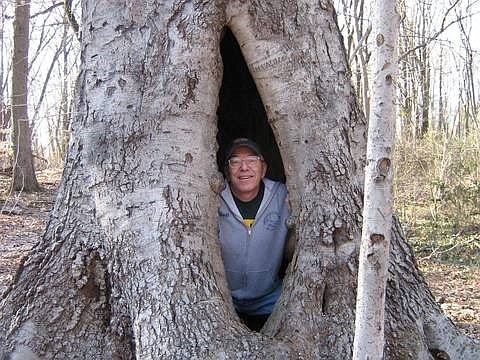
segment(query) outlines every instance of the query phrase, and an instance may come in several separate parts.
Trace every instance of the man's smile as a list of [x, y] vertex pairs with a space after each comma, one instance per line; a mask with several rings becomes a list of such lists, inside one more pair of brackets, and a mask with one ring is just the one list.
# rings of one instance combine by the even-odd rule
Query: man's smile
[[247, 180], [252, 178], [254, 176], [252, 175], [241, 175], [243, 176], [238, 176], [239, 180]]

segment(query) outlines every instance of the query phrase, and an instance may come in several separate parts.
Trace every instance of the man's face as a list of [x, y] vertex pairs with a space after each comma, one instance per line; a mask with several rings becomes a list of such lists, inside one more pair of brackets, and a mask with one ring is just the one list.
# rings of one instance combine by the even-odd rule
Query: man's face
[[267, 166], [263, 159], [252, 163], [245, 161], [249, 157], [255, 157], [256, 153], [248, 147], [241, 147], [236, 149], [230, 159], [241, 160], [240, 166], [233, 167], [229, 164], [227, 165], [228, 169], [228, 179], [230, 183], [230, 188], [233, 194], [239, 199], [243, 201], [250, 201], [257, 195], [260, 188], [260, 183], [266, 173]]

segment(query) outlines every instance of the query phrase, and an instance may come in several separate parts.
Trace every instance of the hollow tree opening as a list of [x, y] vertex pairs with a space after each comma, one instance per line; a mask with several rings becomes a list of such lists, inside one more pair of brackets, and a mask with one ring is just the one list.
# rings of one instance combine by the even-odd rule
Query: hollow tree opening
[[257, 142], [261, 147], [268, 166], [266, 177], [275, 180], [285, 182], [284, 168], [276, 140], [268, 121], [264, 106], [240, 49], [239, 45], [231, 31], [226, 27], [220, 46], [224, 69], [222, 82], [219, 94], [219, 105], [217, 110], [218, 126], [217, 141], [219, 145], [219, 151], [217, 155], [219, 170], [222, 171], [224, 149], [234, 139], [240, 137], [248, 137]]

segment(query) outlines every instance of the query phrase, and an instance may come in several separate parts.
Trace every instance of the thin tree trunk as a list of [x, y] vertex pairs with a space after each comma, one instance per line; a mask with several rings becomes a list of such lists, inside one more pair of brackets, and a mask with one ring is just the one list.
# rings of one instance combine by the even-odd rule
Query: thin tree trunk
[[367, 45], [367, 41], [370, 31], [368, 27], [364, 34], [363, 24], [364, 18], [364, 1], [354, 0], [355, 17], [354, 24], [357, 37], [357, 43], [360, 48], [358, 56], [359, 61], [359, 65], [361, 69], [361, 85], [358, 89], [361, 94], [361, 102], [363, 106], [364, 115], [368, 118], [370, 113], [370, 99], [369, 92], [370, 88], [369, 81], [368, 65], [369, 59], [369, 53]]
[[359, 262], [357, 298], [355, 324], [355, 334], [353, 356], [353, 360], [374, 359], [382, 359], [384, 354], [384, 319], [385, 297], [393, 206], [393, 174], [392, 163], [395, 133], [395, 81], [397, 73], [397, 59], [398, 17], [395, 0], [381, 0], [375, 3], [375, 19], [373, 27], [376, 32], [376, 47], [374, 51], [374, 83], [372, 101], [372, 112], [368, 125], [367, 158], [365, 173], [365, 184], [362, 235]]
[[[0, 0], [0, 142], [4, 142], [7, 138], [6, 133], [8, 129], [8, 125], [9, 121], [6, 117], [7, 112], [4, 100], [3, 84], [4, 82], [4, 73], [3, 69], [4, 65], [4, 55], [3, 51], [4, 41], [4, 7], [3, 0]], [[0, 162], [3, 162], [3, 158], [1, 161]]]
[[[66, 152], [70, 136], [69, 127], [70, 129], [71, 109], [72, 98], [69, 97], [71, 85], [70, 85], [68, 68], [70, 48], [65, 40], [64, 44], [63, 55], [63, 64], [61, 72], [63, 81], [62, 84], [62, 90], [60, 112], [57, 123], [58, 133], [59, 137], [55, 140], [59, 145], [58, 149], [59, 153], [59, 160], [64, 159]], [[64, 37], [67, 37], [68, 33], [68, 25], [65, 23], [64, 33]]]
[[28, 104], [27, 99], [28, 89], [27, 85], [28, 81], [28, 59], [29, 37], [29, 24], [30, 4], [30, 0], [17, 0], [15, 9], [14, 32], [14, 44], [12, 66], [12, 92], [11, 96], [12, 112], [12, 133], [13, 155], [13, 177], [11, 187], [13, 190], [34, 191], [38, 190], [39, 186], [36, 177], [33, 161], [31, 131], [28, 118]]

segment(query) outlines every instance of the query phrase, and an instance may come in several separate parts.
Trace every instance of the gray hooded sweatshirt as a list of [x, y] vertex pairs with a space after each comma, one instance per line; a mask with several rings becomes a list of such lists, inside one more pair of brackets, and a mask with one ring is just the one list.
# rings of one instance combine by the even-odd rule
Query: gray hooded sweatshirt
[[219, 218], [219, 235], [227, 280], [236, 310], [249, 315], [259, 315], [270, 314], [280, 294], [281, 288], [281, 280], [278, 274], [281, 265], [288, 230], [286, 222], [290, 215], [290, 211], [286, 203], [287, 190], [285, 184], [267, 179], [263, 179], [265, 185], [263, 199], [258, 210], [253, 226], [249, 228], [244, 224], [243, 219], [235, 203], [229, 186], [227, 185], [220, 195]]

